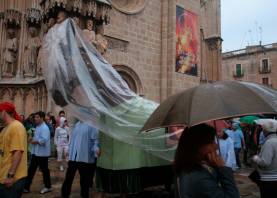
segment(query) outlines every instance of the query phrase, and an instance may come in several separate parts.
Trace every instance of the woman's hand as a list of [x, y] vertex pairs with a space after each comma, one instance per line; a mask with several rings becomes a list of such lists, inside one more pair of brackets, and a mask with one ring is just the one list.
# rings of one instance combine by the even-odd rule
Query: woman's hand
[[217, 168], [222, 167], [224, 166], [224, 162], [222, 158], [217, 154], [218, 145], [214, 143], [205, 146], [200, 149], [200, 152], [203, 157], [202, 158], [202, 163], [204, 163], [212, 167]]
[[218, 152], [211, 152], [207, 154], [207, 161], [208, 165], [209, 165], [215, 168], [219, 168], [224, 166], [224, 162], [222, 158], [216, 153]]

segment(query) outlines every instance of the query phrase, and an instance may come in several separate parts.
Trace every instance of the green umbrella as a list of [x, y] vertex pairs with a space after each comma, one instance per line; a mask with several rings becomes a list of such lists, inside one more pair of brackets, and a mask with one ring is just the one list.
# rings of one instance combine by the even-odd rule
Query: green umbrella
[[245, 116], [243, 117], [242, 117], [238, 120], [242, 123], [249, 124], [253, 125], [251, 124], [254, 124], [254, 121], [260, 119], [259, 117], [255, 116]]

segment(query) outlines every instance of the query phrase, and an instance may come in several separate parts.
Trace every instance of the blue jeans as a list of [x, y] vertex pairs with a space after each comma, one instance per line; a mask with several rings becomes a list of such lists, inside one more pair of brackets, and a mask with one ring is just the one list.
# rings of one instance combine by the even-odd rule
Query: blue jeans
[[23, 179], [20, 179], [14, 183], [11, 187], [7, 188], [5, 185], [1, 184], [0, 185], [0, 197], [3, 198], [20, 198], [23, 192], [24, 187], [26, 178], [21, 178]]
[[238, 167], [241, 168], [241, 163], [239, 153], [240, 155], [241, 148], [234, 148], [235, 152], [236, 162]]

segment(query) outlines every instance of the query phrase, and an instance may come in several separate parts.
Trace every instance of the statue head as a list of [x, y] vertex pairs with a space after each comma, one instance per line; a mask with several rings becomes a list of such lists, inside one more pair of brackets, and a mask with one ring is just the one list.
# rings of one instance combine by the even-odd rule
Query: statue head
[[7, 31], [7, 35], [9, 39], [12, 39], [16, 37], [16, 34], [15, 35], [16, 31], [15, 33], [15, 29], [11, 28], [8, 28]]
[[37, 36], [38, 33], [37, 28], [30, 26], [32, 27], [29, 27], [28, 31], [29, 29], [29, 33], [32, 38]]
[[56, 21], [58, 24], [61, 23], [65, 20], [66, 20], [67, 16], [67, 13], [64, 11], [59, 11], [57, 17], [57, 21]]
[[47, 23], [47, 27], [50, 28], [54, 26], [56, 22], [55, 18], [49, 18]]
[[80, 23], [80, 18], [78, 16], [74, 16], [73, 19], [75, 21], [76, 25], [78, 25], [79, 27]]
[[92, 19], [88, 19], [86, 22], [86, 28], [91, 31], [93, 30], [93, 24], [94, 26], [93, 21]]

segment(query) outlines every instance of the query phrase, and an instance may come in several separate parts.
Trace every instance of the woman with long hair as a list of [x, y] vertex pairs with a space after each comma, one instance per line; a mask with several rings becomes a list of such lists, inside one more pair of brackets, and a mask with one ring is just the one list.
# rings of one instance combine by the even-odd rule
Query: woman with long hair
[[186, 129], [181, 136], [175, 156], [174, 169], [177, 177], [176, 184], [176, 197], [181, 198], [240, 198], [239, 193], [234, 180], [232, 169], [224, 166], [224, 162], [217, 152], [218, 147], [215, 141], [215, 135], [216, 133], [214, 128], [205, 124], [201, 124]]

